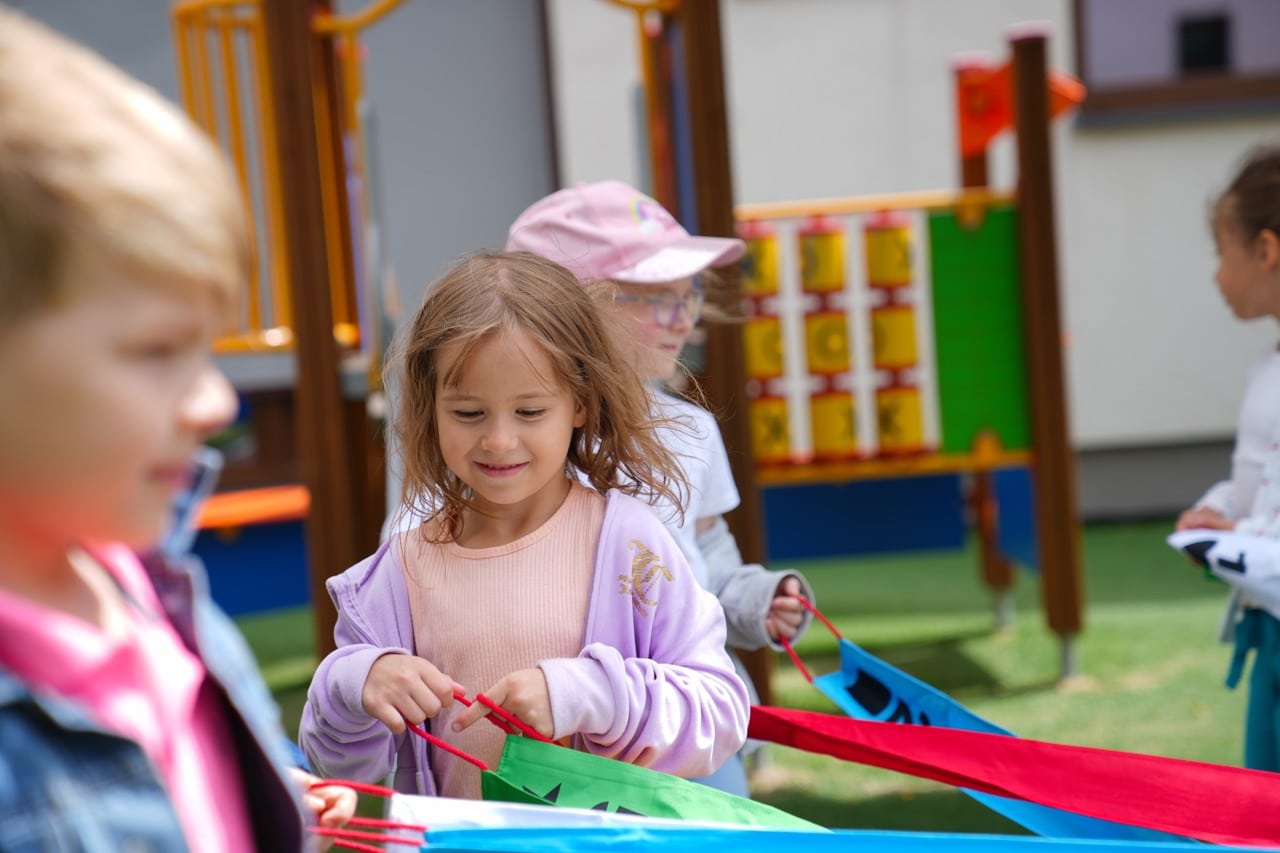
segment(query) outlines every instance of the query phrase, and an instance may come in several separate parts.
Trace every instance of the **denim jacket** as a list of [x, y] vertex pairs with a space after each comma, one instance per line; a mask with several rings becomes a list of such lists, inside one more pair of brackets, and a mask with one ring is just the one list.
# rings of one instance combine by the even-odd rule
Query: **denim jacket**
[[[156, 769], [136, 742], [105, 731], [74, 704], [34, 693], [12, 673], [0, 667], [0, 852], [33, 851], [180, 851], [188, 849], [178, 818]], [[303, 846], [303, 818], [300, 804], [283, 770], [292, 763], [278, 711], [243, 637], [210, 598], [203, 570], [193, 557], [172, 563], [154, 558], [144, 561], [163, 608], [188, 647], [203, 661], [211, 681], [220, 688], [233, 734], [258, 849], [264, 851], [300, 851]]]

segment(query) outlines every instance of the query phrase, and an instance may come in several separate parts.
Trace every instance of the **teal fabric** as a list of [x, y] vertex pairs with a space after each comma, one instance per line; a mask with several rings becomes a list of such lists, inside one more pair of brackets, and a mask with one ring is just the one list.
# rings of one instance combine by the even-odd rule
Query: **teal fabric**
[[1246, 608], [1235, 628], [1235, 648], [1227, 681], [1228, 687], [1235, 687], [1241, 676], [1249, 651], [1254, 651], [1254, 660], [1249, 679], [1249, 693], [1246, 705], [1244, 763], [1250, 769], [1280, 772], [1280, 621], [1262, 609]]

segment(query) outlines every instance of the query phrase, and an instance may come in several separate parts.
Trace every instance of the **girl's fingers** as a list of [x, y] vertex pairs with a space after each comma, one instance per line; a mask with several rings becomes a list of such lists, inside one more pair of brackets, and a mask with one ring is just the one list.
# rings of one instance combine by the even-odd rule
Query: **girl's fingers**
[[[489, 714], [489, 709], [479, 702], [475, 702], [459, 715], [453, 722], [451, 727], [454, 732], [462, 731]], [[491, 697], [499, 706], [501, 706], [501, 702], [497, 698]]]

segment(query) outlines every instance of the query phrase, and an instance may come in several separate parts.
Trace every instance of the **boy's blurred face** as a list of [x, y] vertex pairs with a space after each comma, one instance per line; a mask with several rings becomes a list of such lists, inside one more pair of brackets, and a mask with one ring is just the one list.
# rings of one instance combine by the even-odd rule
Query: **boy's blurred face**
[[212, 289], [169, 287], [140, 281], [112, 270], [109, 264], [78, 262], [67, 271], [76, 283], [64, 303], [25, 319], [0, 334], [0, 535], [25, 541], [32, 548], [64, 548], [77, 541], [118, 541], [143, 549], [155, 543], [168, 525], [171, 499], [184, 486], [192, 453], [205, 438], [231, 421], [236, 409], [234, 391], [212, 363], [210, 348], [223, 316]]

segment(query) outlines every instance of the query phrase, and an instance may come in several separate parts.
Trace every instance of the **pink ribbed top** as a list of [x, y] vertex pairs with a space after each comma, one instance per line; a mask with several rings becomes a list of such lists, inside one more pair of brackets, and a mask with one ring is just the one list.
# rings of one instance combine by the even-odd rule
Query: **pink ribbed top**
[[[596, 548], [605, 511], [605, 497], [575, 482], [561, 506], [539, 529], [507, 544], [474, 550], [451, 543], [435, 545], [411, 534], [406, 537], [404, 568], [418, 654], [466, 688], [469, 696], [482, 692], [513, 671], [534, 667], [545, 658], [576, 657], [582, 647]], [[466, 707], [456, 702], [431, 721], [431, 732], [494, 767], [499, 760], [504, 734], [485, 720], [457, 734], [449, 730], [450, 723]], [[441, 796], [480, 799], [480, 774], [474, 766], [439, 749], [432, 750], [432, 761]]]

